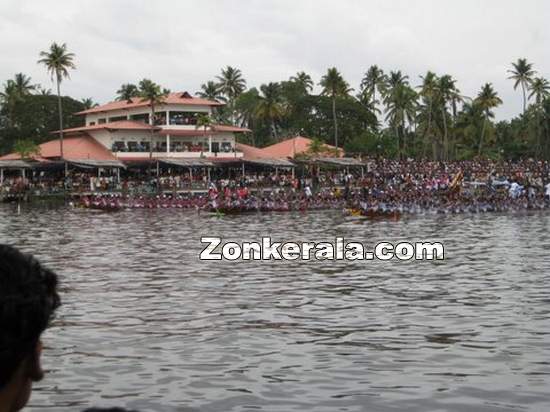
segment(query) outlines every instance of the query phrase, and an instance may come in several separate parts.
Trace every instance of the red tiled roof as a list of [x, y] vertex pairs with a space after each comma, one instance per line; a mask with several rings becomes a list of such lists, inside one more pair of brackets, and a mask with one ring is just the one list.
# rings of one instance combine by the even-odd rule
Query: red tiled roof
[[270, 156], [265, 153], [263, 149], [259, 148], [249, 145], [241, 143], [236, 143], [236, 149], [242, 152], [245, 159], [252, 159], [269, 158]]
[[[262, 149], [264, 154], [268, 157], [273, 158], [294, 158], [296, 155], [307, 152], [311, 143], [312, 143], [312, 139], [300, 136], [295, 137], [283, 141], [266, 147]], [[334, 149], [336, 147], [325, 144], [323, 146], [329, 149]], [[339, 149], [340, 153], [343, 153], [342, 149]]]
[[[63, 132], [67, 134], [79, 132], [84, 132], [89, 131], [106, 129], [109, 130], [151, 130], [151, 126], [142, 122], [127, 120], [118, 121], [88, 126], [77, 127], [75, 128], [64, 129]], [[160, 130], [160, 127], [155, 127], [155, 130]], [[54, 131], [55, 134], [59, 133], [59, 131]]]
[[[134, 108], [139, 107], [145, 107], [149, 105], [148, 101], [138, 97], [135, 97], [130, 100], [115, 101], [76, 113], [77, 114], [86, 114]], [[164, 104], [198, 105], [203, 106], [220, 106], [224, 104], [219, 102], [191, 96], [188, 92], [177, 92], [168, 94], [164, 100]]]
[[[84, 135], [80, 136], [74, 136], [63, 138], [63, 144], [64, 158], [74, 160], [90, 159], [95, 160], [116, 160], [115, 156], [106, 148], [89, 135]], [[55, 139], [39, 145], [40, 152], [35, 159], [48, 159], [60, 157], [60, 148], [59, 139]], [[0, 160], [9, 160], [20, 159], [20, 155], [16, 153], [11, 153], [0, 158]]]
[[251, 130], [249, 129], [235, 126], [227, 125], [213, 125], [212, 127], [215, 131], [222, 132], [251, 132]]

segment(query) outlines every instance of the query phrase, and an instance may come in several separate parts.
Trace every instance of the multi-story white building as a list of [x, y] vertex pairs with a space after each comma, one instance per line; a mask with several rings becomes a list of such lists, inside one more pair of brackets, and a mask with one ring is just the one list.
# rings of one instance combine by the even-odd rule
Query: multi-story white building
[[150, 116], [151, 108], [148, 102], [140, 98], [133, 98], [127, 101], [116, 101], [88, 109], [77, 114], [85, 116], [85, 126], [65, 130], [64, 133], [67, 137], [75, 135], [88, 135], [112, 152], [115, 157], [123, 161], [145, 159], [149, 157], [151, 143], [154, 158], [225, 157], [242, 157], [242, 153], [236, 149], [235, 133], [249, 132], [248, 129], [225, 125], [213, 125], [206, 128], [197, 126], [197, 120], [202, 113], [213, 116], [213, 112], [221, 103], [191, 96], [187, 91], [168, 94], [161, 104], [155, 107], [155, 124], [153, 125]]

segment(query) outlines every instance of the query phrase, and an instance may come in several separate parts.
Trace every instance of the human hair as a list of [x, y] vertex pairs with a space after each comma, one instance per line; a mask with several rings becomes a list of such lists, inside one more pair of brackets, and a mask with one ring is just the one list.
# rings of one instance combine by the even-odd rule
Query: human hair
[[0, 390], [8, 383], [23, 360], [34, 351], [42, 333], [46, 329], [54, 315], [55, 310], [60, 306], [60, 298], [57, 292], [58, 279], [56, 274], [42, 266], [35, 258], [30, 255], [24, 254], [12, 246], [0, 244]]

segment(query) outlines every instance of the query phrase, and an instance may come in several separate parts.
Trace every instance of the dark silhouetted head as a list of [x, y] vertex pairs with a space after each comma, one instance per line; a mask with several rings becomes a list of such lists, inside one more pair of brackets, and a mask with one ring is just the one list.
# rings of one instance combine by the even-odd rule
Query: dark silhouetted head
[[13, 247], [5, 245], [0, 245], [0, 403], [10, 402], [11, 410], [17, 410], [23, 407], [28, 400], [33, 382], [41, 379], [43, 374], [40, 364], [41, 343], [40, 336], [47, 327], [60, 303], [60, 299], [57, 290], [57, 277], [55, 273], [45, 268], [32, 256], [23, 254]]

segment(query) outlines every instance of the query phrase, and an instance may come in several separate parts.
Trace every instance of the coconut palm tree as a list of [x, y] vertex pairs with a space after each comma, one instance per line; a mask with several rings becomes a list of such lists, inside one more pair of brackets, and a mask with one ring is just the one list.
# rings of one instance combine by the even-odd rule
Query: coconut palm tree
[[74, 62], [74, 54], [67, 51], [67, 47], [65, 43], [60, 45], [54, 42], [50, 46], [49, 50], [40, 52], [40, 58], [37, 63], [45, 65], [53, 81], [55, 79], [57, 90], [58, 103], [59, 121], [60, 151], [60, 157], [62, 160], [64, 156], [63, 149], [63, 123], [62, 102], [61, 98], [60, 85], [63, 79], [69, 78], [69, 69], [76, 69]]
[[400, 157], [402, 149], [406, 149], [406, 135], [407, 129], [406, 124], [412, 124], [415, 120], [417, 108], [417, 93], [407, 84], [400, 83], [394, 86], [389, 90], [385, 97], [386, 111], [386, 120], [394, 129], [398, 143]]
[[81, 102], [83, 105], [85, 110], [98, 106], [98, 104], [94, 102], [92, 98], [85, 98], [81, 100]]
[[[483, 128], [483, 124], [485, 121], [485, 115], [475, 100], [473, 101], [465, 102], [456, 120], [456, 128], [461, 144], [456, 144], [453, 148], [454, 156], [460, 158], [469, 157], [470, 149], [479, 144], [479, 130]], [[460, 147], [462, 150], [459, 151]]]
[[[211, 129], [213, 124], [213, 121], [209, 115], [210, 114], [204, 113], [200, 113], [197, 118], [197, 122], [195, 128], [198, 129], [203, 128], [204, 132], [204, 135], [206, 135], [209, 128]], [[211, 136], [209, 133], [208, 138], [208, 152], [212, 152], [212, 147]]]
[[291, 76], [289, 80], [301, 86], [301, 87], [304, 91], [306, 94], [312, 91], [313, 89], [314, 83], [310, 75], [306, 73], [303, 71], [299, 72], [294, 76]]
[[231, 119], [233, 124], [235, 123], [234, 108], [235, 99], [246, 89], [246, 82], [242, 75], [241, 71], [239, 69], [228, 66], [224, 69], [222, 69], [220, 76], [216, 76], [219, 82], [220, 90], [227, 98], [230, 107], [231, 113]]
[[36, 87], [36, 91], [38, 95], [45, 96], [51, 96], [51, 89], [43, 88], [42, 86], [38, 85]]
[[373, 101], [371, 95], [366, 88], [363, 89], [355, 96], [357, 100], [361, 105], [375, 116], [376, 122], [378, 121], [377, 115], [382, 112], [378, 106], [379, 101]]
[[22, 73], [17, 73], [14, 78], [14, 82], [17, 93], [21, 96], [29, 95], [33, 92], [37, 90], [37, 85], [31, 84], [31, 78]]
[[213, 81], [209, 81], [206, 83], [201, 85], [201, 90], [196, 93], [199, 97], [210, 100], [215, 101], [222, 102], [226, 100], [221, 89], [221, 86], [217, 83]]
[[502, 101], [498, 96], [497, 92], [493, 88], [491, 83], [486, 83], [482, 88], [475, 100], [475, 102], [484, 113], [484, 120], [481, 134], [478, 149], [478, 156], [481, 155], [483, 142], [486, 129], [489, 118], [495, 117], [491, 110], [503, 103]]
[[255, 114], [256, 118], [266, 121], [270, 124], [272, 138], [277, 139], [277, 122], [283, 118], [285, 110], [281, 92], [281, 87], [279, 83], [270, 82], [270, 83], [261, 85], [260, 88], [261, 93], [255, 110]]
[[344, 79], [337, 69], [334, 67], [328, 69], [326, 74], [321, 78], [320, 85], [323, 89], [322, 94], [331, 98], [332, 102], [332, 110], [334, 130], [334, 143], [337, 150], [338, 148], [338, 126], [336, 108], [336, 101], [338, 97], [344, 97], [348, 95], [352, 89], [350, 89], [348, 84]]
[[532, 80], [534, 75], [536, 72], [533, 68], [532, 64], [527, 62], [527, 59], [523, 58], [519, 58], [516, 63], [512, 63], [513, 69], [507, 71], [512, 75], [508, 79], [514, 80], [514, 90], [516, 90], [519, 84], [521, 85], [523, 94], [523, 114], [525, 114], [527, 101], [527, 97], [526, 95], [527, 89]]
[[442, 116], [444, 133], [443, 139], [444, 155], [444, 160], [448, 160], [449, 152], [449, 135], [448, 118], [447, 105], [450, 103], [453, 115], [451, 119], [455, 121], [457, 108], [456, 107], [457, 103], [462, 99], [460, 92], [456, 87], [456, 80], [449, 75], [444, 75], [439, 78], [436, 86], [438, 98], [438, 106]]
[[399, 70], [396, 71], [391, 71], [389, 75], [384, 77], [384, 81], [382, 85], [382, 94], [384, 94], [391, 89], [400, 85], [409, 85], [408, 75], [405, 75]]
[[142, 100], [147, 102], [151, 109], [149, 122], [151, 127], [150, 133], [149, 152], [149, 166], [148, 171], [151, 176], [151, 165], [152, 161], [153, 145], [155, 126], [155, 107], [163, 103], [167, 95], [167, 90], [160, 88], [162, 87], [149, 79], [144, 79], [139, 82], [139, 96]]
[[119, 89], [116, 91], [117, 95], [116, 100], [120, 101], [124, 101], [131, 102], [132, 98], [139, 97], [140, 95], [140, 89], [134, 84], [128, 83], [126, 83], [121, 85]]
[[550, 82], [546, 79], [542, 77], [537, 77], [531, 82], [529, 87], [530, 93], [528, 97], [530, 99], [535, 96], [535, 102], [537, 106], [540, 106], [544, 100], [550, 96]]
[[362, 91], [364, 91], [371, 97], [372, 101], [373, 108], [377, 103], [376, 96], [376, 90], [381, 91], [385, 82], [386, 78], [382, 70], [376, 65], [372, 65], [368, 69], [363, 78], [360, 86]]
[[528, 97], [530, 98], [535, 97], [534, 114], [536, 136], [536, 151], [537, 155], [540, 154], [541, 144], [541, 118], [544, 114], [543, 102], [550, 96], [550, 83], [544, 77], [538, 77], [533, 79], [529, 86], [530, 93]]
[[419, 94], [422, 98], [424, 103], [422, 107], [421, 114], [422, 123], [421, 124], [423, 130], [422, 137], [424, 144], [423, 157], [431, 139], [432, 142], [434, 159], [435, 159], [435, 136], [433, 136], [433, 127], [432, 129], [434, 114], [434, 108], [437, 97], [438, 89], [438, 76], [433, 72], [429, 71], [423, 76], [419, 76], [423, 83], [419, 86], [420, 90]]
[[459, 90], [456, 85], [456, 80], [450, 75], [442, 75], [439, 81], [439, 93], [447, 105], [448, 103], [451, 110], [452, 118], [456, 118], [458, 110], [458, 104], [463, 103], [464, 97]]
[[[244, 92], [236, 99], [235, 106], [235, 111], [238, 115], [237, 120], [239, 126], [245, 127], [254, 131], [257, 119], [256, 112], [260, 99], [260, 95], [257, 89], [253, 87]], [[256, 137], [253, 131], [250, 137], [254, 146], [256, 145]]]
[[21, 73], [16, 73], [14, 78], [7, 81], [4, 85], [4, 89], [0, 93], [0, 103], [4, 106], [7, 116], [7, 123], [9, 127], [15, 126], [14, 121], [14, 110], [16, 105], [25, 97], [37, 90], [37, 85], [33, 85], [31, 82], [31, 78]]
[[7, 115], [7, 123], [9, 127], [14, 127], [14, 112], [16, 104], [20, 101], [22, 97], [18, 91], [16, 83], [12, 80], [8, 80], [4, 85], [4, 89], [0, 93], [0, 103], [3, 107]]

